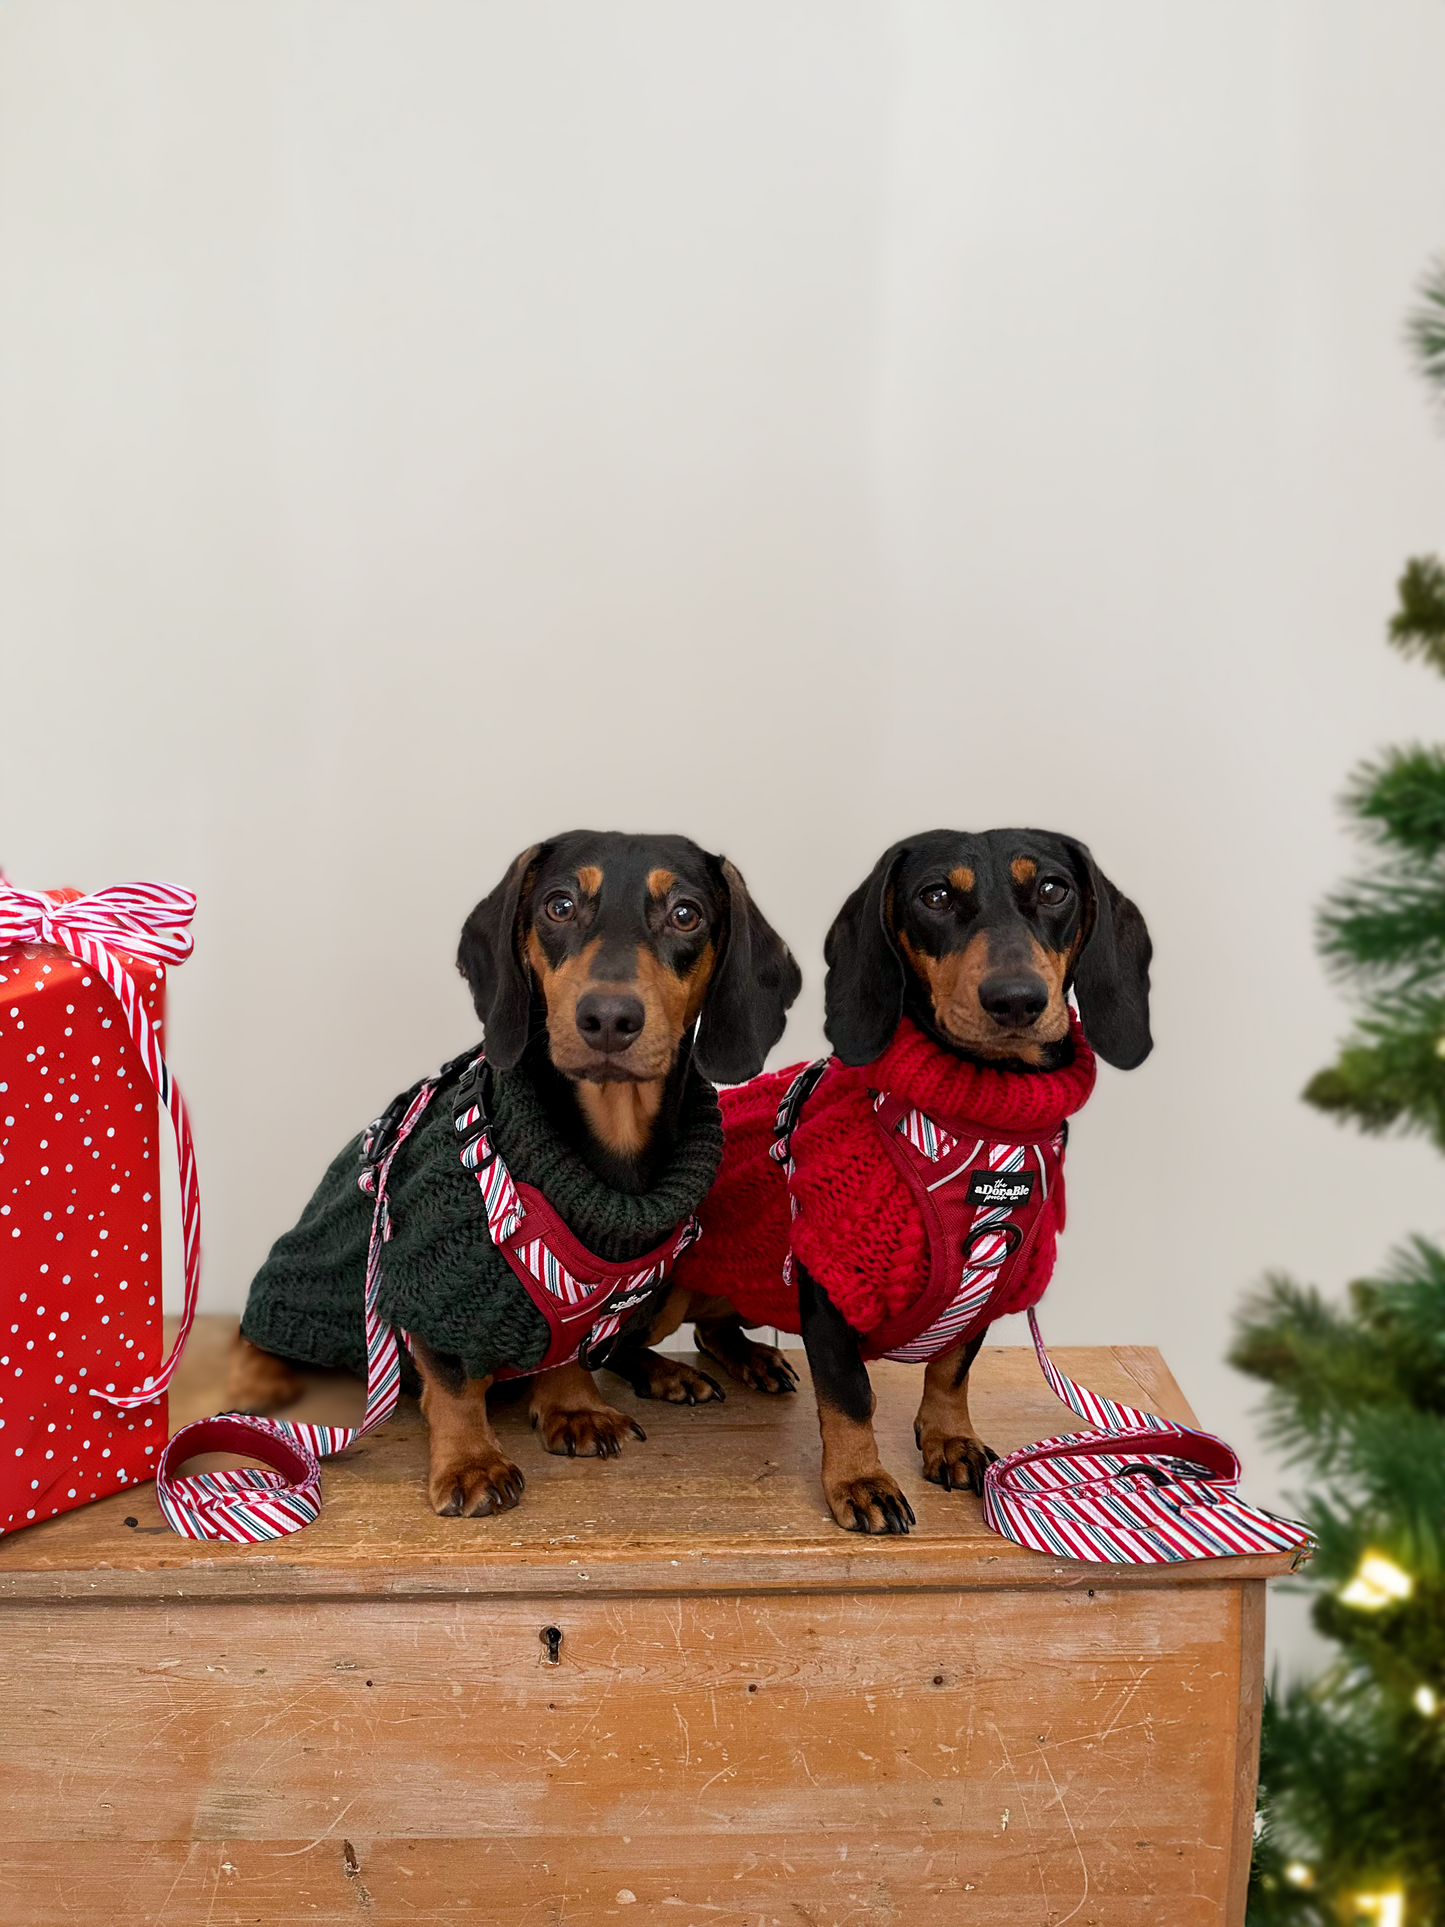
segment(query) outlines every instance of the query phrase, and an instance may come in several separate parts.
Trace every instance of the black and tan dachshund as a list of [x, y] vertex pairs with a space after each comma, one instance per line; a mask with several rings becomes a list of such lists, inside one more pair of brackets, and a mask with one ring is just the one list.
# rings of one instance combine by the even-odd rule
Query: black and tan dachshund
[[[736, 867], [685, 838], [578, 831], [524, 850], [464, 924], [457, 960], [485, 1029], [486, 1062], [498, 1073], [522, 1067], [552, 1129], [607, 1191], [645, 1195], [670, 1162], [690, 1076], [730, 1084], [755, 1076], [780, 1033], [801, 981], [789, 949], [756, 908]], [[468, 1377], [461, 1360], [427, 1340], [425, 1317], [412, 1320], [413, 1346], [430, 1433], [429, 1499], [438, 1513], [478, 1515], [515, 1505], [523, 1487], [522, 1473], [504, 1456], [487, 1416], [488, 1375]], [[776, 1351], [749, 1341], [729, 1304], [693, 1302], [684, 1291], [639, 1308], [623, 1332], [613, 1363], [641, 1396], [693, 1403], [723, 1397], [716, 1380], [648, 1347], [690, 1314], [699, 1320], [699, 1343], [740, 1380], [765, 1390], [791, 1390], [794, 1376]], [[548, 1452], [613, 1457], [635, 1424], [603, 1400], [590, 1372], [574, 1362], [531, 1378], [531, 1420]], [[275, 1348], [241, 1339], [229, 1397], [239, 1410], [272, 1410], [297, 1395], [301, 1381]], [[256, 1285], [242, 1331], [266, 1329]], [[301, 1363], [338, 1362], [292, 1343], [286, 1357]], [[482, 1215], [482, 1199], [473, 1186], [468, 1210]], [[314, 1220], [320, 1192], [295, 1235]], [[523, 1290], [509, 1276], [496, 1290]]]
[[[947, 1487], [980, 1486], [990, 1455], [969, 1420], [968, 1377], [992, 1307], [1030, 1303], [1047, 1282], [1063, 1198], [1044, 1166], [1092, 1084], [1092, 1062], [1075, 1042], [1068, 1001], [1073, 992], [1086, 1045], [1117, 1067], [1133, 1067], [1147, 1055], [1149, 939], [1142, 919], [1076, 840], [1031, 830], [934, 831], [894, 844], [845, 903], [826, 937], [826, 1027], [834, 1059], [767, 1075], [721, 1095], [726, 1143], [721, 1169], [703, 1209], [704, 1238], [678, 1263], [678, 1284], [728, 1298], [752, 1328], [767, 1324], [802, 1333], [818, 1401], [826, 1501], [839, 1526], [872, 1533], [907, 1531], [912, 1515], [900, 1487], [879, 1461], [867, 1360], [902, 1353], [926, 1365], [916, 1432], [926, 1477]], [[978, 1237], [1019, 1255], [971, 1263]], [[994, 1178], [1022, 1166], [1002, 1214]], [[1037, 1128], [1022, 1146], [1003, 1128], [1027, 1116]]]
[[[837, 1057], [847, 1066], [868, 1065], [886, 1049], [904, 1015], [931, 1041], [962, 1059], [1028, 1076], [1063, 1066], [1072, 1053], [1067, 999], [1072, 990], [1085, 1036], [1098, 1055], [1117, 1068], [1134, 1069], [1153, 1047], [1149, 1026], [1150, 939], [1141, 913], [1107, 878], [1081, 842], [1032, 829], [980, 832], [933, 831], [893, 845], [847, 900], [826, 937], [825, 1029]], [[872, 1425], [874, 1398], [857, 1336], [804, 1265], [797, 1266], [801, 1327], [819, 1407], [825, 1491], [837, 1522], [862, 1532], [906, 1532], [913, 1515], [897, 1483], [882, 1466]], [[915, 1433], [928, 1479], [946, 1486], [966, 1482], [979, 1492], [991, 1452], [977, 1437], [969, 1414], [967, 1378], [988, 1327], [928, 1363]]]

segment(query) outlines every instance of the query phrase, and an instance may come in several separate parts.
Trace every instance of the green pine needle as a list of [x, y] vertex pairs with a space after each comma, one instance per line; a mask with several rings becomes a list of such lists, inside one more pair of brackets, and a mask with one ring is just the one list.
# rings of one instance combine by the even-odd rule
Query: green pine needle
[[1410, 996], [1382, 994], [1372, 1001], [1354, 1036], [1347, 1041], [1334, 1064], [1313, 1076], [1302, 1094], [1309, 1104], [1374, 1136], [1392, 1129], [1426, 1135], [1445, 1153], [1445, 1059], [1440, 1056], [1440, 1041], [1445, 1032], [1445, 1009], [1432, 999], [1423, 1009], [1412, 1007]]
[[1411, 558], [1398, 582], [1399, 608], [1389, 622], [1388, 639], [1407, 656], [1417, 656], [1445, 674], [1445, 565], [1436, 556]]
[[[1270, 1432], [1296, 1462], [1315, 1451], [1320, 1472], [1329, 1472], [1350, 1458], [1343, 1444], [1364, 1415], [1381, 1410], [1423, 1413], [1445, 1426], [1445, 1251], [1418, 1237], [1396, 1253], [1382, 1277], [1353, 1282], [1346, 1307], [1325, 1301], [1316, 1290], [1275, 1274], [1247, 1300], [1237, 1318], [1230, 1363], [1270, 1387], [1266, 1410]], [[1445, 1476], [1445, 1437], [1442, 1433], [1442, 1472]]]
[[1432, 264], [1420, 284], [1421, 304], [1408, 319], [1407, 335], [1420, 371], [1428, 382], [1445, 389], [1445, 254]]
[[[1349, 1896], [1402, 1883], [1409, 1898], [1409, 1927], [1437, 1927], [1445, 1904], [1445, 1865], [1441, 1856], [1439, 1815], [1445, 1808], [1445, 1751], [1438, 1722], [1425, 1722], [1396, 1697], [1362, 1692], [1349, 1679], [1269, 1694], [1260, 1749], [1266, 1829], [1257, 1848], [1248, 1917], [1249, 1927], [1284, 1927], [1284, 1923], [1332, 1923], [1356, 1918]], [[1284, 1868], [1294, 1859], [1313, 1870], [1316, 1885], [1294, 1899]]]
[[1445, 852], [1445, 748], [1416, 746], [1388, 749], [1378, 762], [1361, 765], [1345, 795], [1345, 807], [1383, 844], [1391, 844], [1417, 858], [1431, 858]]

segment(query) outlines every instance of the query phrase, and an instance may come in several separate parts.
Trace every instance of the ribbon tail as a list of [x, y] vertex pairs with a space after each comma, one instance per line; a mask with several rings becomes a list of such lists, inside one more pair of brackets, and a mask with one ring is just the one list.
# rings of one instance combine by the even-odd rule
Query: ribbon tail
[[153, 1402], [165, 1392], [178, 1365], [197, 1310], [200, 1269], [200, 1218], [199, 1189], [190, 1120], [179, 1086], [170, 1074], [134, 979], [114, 955], [98, 941], [60, 925], [55, 933], [68, 951], [103, 977], [118, 999], [142, 1064], [171, 1122], [177, 1149], [181, 1197], [185, 1283], [182, 1319], [174, 1346], [156, 1373], [130, 1393], [93, 1390], [92, 1397], [125, 1410]]

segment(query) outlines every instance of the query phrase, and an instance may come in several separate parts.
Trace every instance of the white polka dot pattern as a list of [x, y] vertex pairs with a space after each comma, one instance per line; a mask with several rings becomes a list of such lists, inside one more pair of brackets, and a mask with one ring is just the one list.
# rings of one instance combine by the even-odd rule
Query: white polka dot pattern
[[[12, 1531], [153, 1477], [167, 1432], [164, 1387], [141, 1389], [160, 1378], [162, 1315], [157, 1090], [105, 971], [56, 942], [8, 942], [0, 950], [0, 1532]], [[166, 961], [117, 950], [107, 961], [125, 971], [144, 1032], [157, 1041], [163, 1030]], [[18, 897], [0, 880], [0, 938], [7, 937], [6, 898]], [[77, 893], [55, 892], [47, 900], [59, 909]], [[171, 956], [188, 951], [189, 937], [171, 943]], [[142, 1397], [129, 1407], [116, 1402], [139, 1391]]]

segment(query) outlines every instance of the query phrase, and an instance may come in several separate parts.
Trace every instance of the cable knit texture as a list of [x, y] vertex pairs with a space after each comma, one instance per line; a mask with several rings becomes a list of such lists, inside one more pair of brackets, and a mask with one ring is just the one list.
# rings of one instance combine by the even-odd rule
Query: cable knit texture
[[[942, 1049], [904, 1018], [883, 1055], [867, 1066], [851, 1069], [835, 1061], [807, 1101], [792, 1140], [796, 1218], [791, 1218], [785, 1173], [768, 1154], [778, 1105], [801, 1064], [721, 1094], [725, 1141], [721, 1170], [700, 1214], [705, 1238], [679, 1261], [676, 1279], [694, 1291], [725, 1296], [750, 1324], [800, 1331], [796, 1288], [783, 1282], [782, 1265], [789, 1246], [857, 1332], [865, 1335], [917, 1303], [928, 1285], [928, 1246], [923, 1220], [873, 1121], [871, 1091], [886, 1090], [950, 1130], [962, 1123], [999, 1131], [1050, 1132], [1081, 1107], [1094, 1089], [1095, 1057], [1071, 1013], [1072, 1062], [1053, 1072], [1012, 1072], [971, 1064]], [[1037, 1302], [1053, 1270], [1055, 1239], [1052, 1222], [1041, 1232], [997, 1316]]]
[[[461, 1165], [449, 1094], [440, 1092], [398, 1154], [388, 1183], [393, 1233], [384, 1250], [379, 1306], [386, 1320], [461, 1358], [469, 1377], [485, 1376], [503, 1365], [532, 1370], [544, 1357], [550, 1336], [544, 1319], [488, 1234], [481, 1187]], [[652, 1191], [626, 1194], [605, 1186], [556, 1133], [525, 1067], [493, 1074], [493, 1140], [513, 1176], [539, 1189], [584, 1247], [606, 1261], [627, 1262], [657, 1247], [698, 1206], [717, 1172], [723, 1131], [715, 1091], [692, 1071], [684, 1088], [675, 1153]], [[360, 1134], [333, 1161], [296, 1226], [277, 1240], [251, 1287], [241, 1330], [253, 1342], [282, 1358], [365, 1373], [364, 1292], [372, 1203], [359, 1189]]]

